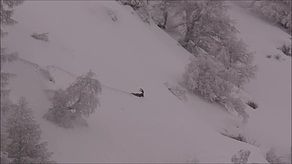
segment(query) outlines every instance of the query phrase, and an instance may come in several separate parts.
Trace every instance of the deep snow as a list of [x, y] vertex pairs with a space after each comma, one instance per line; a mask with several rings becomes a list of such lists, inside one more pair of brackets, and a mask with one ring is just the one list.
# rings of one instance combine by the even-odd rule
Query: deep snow
[[[244, 9], [246, 1], [240, 1], [231, 3], [232, 7], [230, 14], [232, 19], [236, 20], [236, 27], [240, 32], [239, 36], [249, 47], [250, 51], [255, 52], [255, 59], [254, 63], [258, 66], [257, 78], [253, 80], [245, 87], [247, 92], [253, 97], [260, 107], [250, 114], [249, 122], [246, 127], [246, 134], [250, 137], [256, 140], [257, 143], [262, 145], [263, 149], [268, 149], [272, 147], [276, 147], [279, 154], [286, 156], [290, 152], [291, 154], [291, 58], [282, 53], [278, 48], [285, 44], [291, 45], [291, 36], [289, 35], [278, 27], [264, 20], [261, 20], [252, 13], [245, 9]], [[275, 56], [279, 53], [280, 59], [276, 61]], [[271, 55], [273, 58], [267, 58], [267, 55]]]
[[[259, 104], [261, 109], [251, 112], [251, 118], [247, 127], [243, 127], [239, 119], [228, 113], [224, 108], [214, 104], [209, 104], [198, 96], [188, 95], [188, 102], [177, 99], [164, 85], [165, 81], [175, 85], [179, 80], [190, 55], [173, 39], [155, 25], [149, 25], [142, 22], [137, 15], [131, 13], [132, 9], [112, 1], [85, 2], [65, 1], [27, 1], [17, 8], [14, 17], [19, 23], [5, 30], [10, 34], [0, 43], [11, 50], [19, 52], [19, 56], [24, 59], [5, 65], [5, 70], [18, 75], [10, 81], [11, 97], [15, 102], [20, 96], [25, 96], [31, 108], [35, 111], [35, 116], [43, 131], [43, 140], [49, 141], [48, 149], [54, 153], [53, 159], [58, 162], [74, 163], [97, 162], [185, 162], [195, 159], [201, 162], [231, 163], [231, 156], [235, 154], [241, 149], [252, 150], [249, 162], [266, 163], [264, 152], [253, 146], [223, 136], [218, 132], [224, 132], [235, 136], [243, 133], [258, 137], [262, 134], [267, 134], [271, 131], [280, 134], [274, 137], [282, 137], [280, 142], [272, 137], [274, 145], [291, 145], [287, 139], [288, 134], [287, 129], [292, 126], [285, 124], [292, 120], [289, 111], [289, 92], [285, 89], [291, 80], [290, 63], [289, 58], [281, 62], [265, 58], [264, 54], [259, 57], [261, 52], [256, 53], [256, 62], [260, 69], [258, 79], [254, 80], [247, 86], [246, 91], [252, 95]], [[91, 68], [103, 85], [103, 92], [99, 96], [101, 104], [93, 115], [88, 118], [89, 128], [64, 129], [60, 128], [42, 118], [50, 106], [48, 90], [67, 87], [76, 77], [85, 73]], [[230, 15], [237, 20], [237, 27], [241, 32], [241, 36], [247, 43], [253, 43], [254, 34], [250, 35], [245, 24], [252, 20], [256, 23], [260, 21], [234, 5]], [[258, 42], [262, 43], [262, 48], [274, 46], [273, 41], [277, 37], [279, 45], [287, 35], [281, 33], [279, 29], [274, 28], [275, 34], [269, 38], [258, 38]], [[33, 39], [30, 35], [35, 32], [49, 32], [49, 43]], [[126, 93], [136, 91], [141, 87], [145, 90], [145, 97], [141, 99]], [[283, 80], [275, 82], [281, 85], [281, 89], [273, 89], [273, 75]], [[49, 77], [41, 70], [48, 70], [56, 83], [49, 81]], [[271, 28], [268, 24], [263, 23], [257, 26], [264, 28]], [[251, 50], [258, 50], [259, 46], [250, 46]], [[281, 105], [280, 112], [275, 112], [274, 107], [279, 107]], [[268, 121], [273, 119], [277, 122], [276, 126]], [[259, 141], [263, 143], [266, 138], [262, 137]], [[276, 94], [267, 98], [268, 93]], [[272, 42], [262, 42], [272, 38]], [[282, 125], [286, 130], [278, 130]], [[269, 125], [269, 129], [264, 129], [265, 125]], [[268, 74], [272, 69], [274, 74]], [[274, 69], [281, 71], [281, 75]], [[262, 122], [257, 121], [260, 117]], [[113, 17], [118, 19], [113, 21]]]

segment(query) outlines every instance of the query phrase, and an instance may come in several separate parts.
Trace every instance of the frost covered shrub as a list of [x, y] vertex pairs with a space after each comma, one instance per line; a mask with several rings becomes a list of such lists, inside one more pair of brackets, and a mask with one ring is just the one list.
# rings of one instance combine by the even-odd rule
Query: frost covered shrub
[[168, 18], [168, 11], [167, 11], [169, 6], [170, 0], [169, 2], [165, 1], [161, 0], [163, 1], [155, 1], [157, 2], [153, 4], [148, 6], [150, 15], [151, 15], [151, 18], [155, 24], [156, 24], [161, 28], [165, 29]]
[[237, 154], [232, 156], [231, 161], [233, 164], [246, 164], [248, 162], [248, 158], [249, 158], [251, 152], [249, 150], [245, 150], [241, 149]]
[[238, 40], [233, 36], [228, 38], [227, 38], [220, 43], [215, 46], [214, 47], [208, 54], [216, 59], [216, 61], [223, 64], [225, 68], [225, 71], [221, 72], [219, 76], [224, 79], [230, 82], [236, 86], [239, 87], [243, 86], [243, 84], [248, 83], [250, 79], [255, 77], [256, 73], [257, 67], [252, 64], [253, 58], [254, 60], [253, 54], [247, 50], [247, 47], [242, 40]]
[[193, 1], [182, 1], [181, 4], [185, 12], [186, 17], [186, 21], [185, 38], [181, 43], [190, 53], [195, 54], [201, 49], [208, 53], [212, 48], [215, 45], [225, 38], [236, 32], [236, 30], [232, 23], [232, 21], [227, 13], [228, 7], [224, 1], [214, 1], [210, 0], [202, 1]]
[[[213, 102], [217, 99], [219, 94], [223, 97], [224, 95], [228, 95], [231, 91], [231, 86], [228, 86], [228, 84], [222, 82], [225, 82], [217, 76], [216, 76], [220, 70], [220, 66], [215, 63], [215, 61], [210, 58], [206, 57], [200, 57], [198, 58], [193, 58], [191, 59], [191, 63], [187, 66], [185, 74], [183, 76], [183, 84], [186, 88], [188, 90], [194, 93], [199, 93], [207, 100], [211, 102]], [[221, 87], [217, 87], [219, 83], [221, 84]]]
[[291, 53], [291, 45], [283, 45], [283, 46], [279, 48], [284, 54], [291, 57], [292, 56]]
[[246, 113], [245, 108], [246, 110], [246, 106], [245, 104], [241, 99], [237, 98], [229, 97], [227, 102], [226, 100], [225, 107], [228, 109], [232, 109], [234, 110], [239, 114], [237, 115], [243, 119], [243, 123], [247, 123], [247, 121], [249, 117], [250, 116]]
[[143, 4], [143, 1], [141, 0], [120, 0], [121, 4], [125, 5], [129, 5], [130, 6], [135, 10], [139, 9]]
[[139, 16], [143, 22], [148, 23], [149, 25], [150, 21], [150, 15], [146, 5], [143, 5], [143, 7], [141, 7], [137, 10], [136, 11]]
[[0, 163], [8, 163], [12, 162], [12, 158], [11, 160], [8, 156], [7, 148], [9, 144], [10, 142], [11, 144], [11, 139], [8, 139], [8, 133], [6, 132], [6, 128], [4, 128], [8, 125], [6, 125], [6, 121], [4, 122], [2, 118], [2, 115], [1, 117], [1, 130], [0, 128], [1, 132], [0, 134], [1, 136], [1, 145], [0, 143], [1, 149], [1, 161]]
[[47, 151], [47, 142], [41, 142], [41, 130], [39, 126], [35, 120], [31, 109], [27, 107], [27, 103], [24, 98], [21, 98], [18, 104], [12, 109], [12, 113], [7, 120], [6, 129], [7, 134], [8, 132], [8, 137], [7, 137], [10, 141], [7, 147], [8, 158], [11, 159], [11, 163], [54, 163], [53, 161], [49, 161], [53, 153]]
[[281, 56], [278, 54], [274, 56], [276, 60], [280, 60]]
[[69, 100], [69, 95], [68, 97], [65, 90], [63, 90], [60, 89], [56, 91], [54, 96], [52, 99], [53, 107], [49, 109], [48, 113], [45, 114], [44, 117], [45, 118], [50, 121], [55, 123], [56, 124], [61, 127], [68, 128], [73, 128], [77, 122], [77, 117], [70, 109], [67, 105], [66, 105]]
[[273, 22], [280, 24], [283, 27], [287, 29], [291, 32], [292, 28], [291, 21], [291, 12], [292, 8], [291, 5], [291, 1], [287, 0], [268, 0], [270, 1], [262, 0], [253, 0], [250, 6], [251, 10], [269, 19]]
[[286, 162], [283, 158], [283, 157], [276, 155], [275, 148], [273, 148], [269, 150], [266, 154], [266, 160], [271, 164], [287, 164], [290, 162]]
[[83, 117], [87, 117], [95, 111], [95, 109], [99, 103], [97, 96], [97, 94], [101, 93], [101, 85], [98, 80], [93, 78], [94, 74], [91, 70], [85, 75], [78, 77], [76, 81], [72, 84], [65, 90], [60, 89], [56, 91], [55, 95], [52, 100], [53, 107], [46, 113], [44, 117], [48, 120], [53, 122], [62, 127], [67, 128], [71, 128], [80, 125], [87, 126], [87, 123]]
[[201, 56], [196, 58], [194, 56], [191, 61], [187, 67], [183, 77], [182, 85], [189, 91], [193, 93], [198, 93], [204, 97], [207, 101], [213, 102], [215, 101], [225, 106], [229, 110], [235, 110], [241, 118], [242, 117], [244, 122], [246, 122], [249, 116], [245, 111], [246, 106], [243, 101], [238, 98], [232, 97], [233, 87], [234, 89], [234, 84], [233, 84], [219, 75], [226, 70], [223, 64], [218, 63], [211, 58], [205, 56]]

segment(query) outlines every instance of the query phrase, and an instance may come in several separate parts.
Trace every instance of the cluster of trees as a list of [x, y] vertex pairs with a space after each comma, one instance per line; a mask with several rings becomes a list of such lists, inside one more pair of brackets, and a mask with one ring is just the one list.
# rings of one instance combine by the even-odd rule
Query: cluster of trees
[[[55, 163], [50, 160], [52, 153], [48, 151], [46, 147], [48, 143], [44, 142], [40, 142], [41, 138], [41, 130], [39, 126], [34, 119], [33, 114], [30, 108], [28, 108], [26, 100], [22, 97], [17, 105], [13, 103], [9, 100], [9, 90], [5, 88], [9, 83], [9, 79], [14, 75], [10, 73], [6, 72], [2, 72], [2, 68], [5, 63], [13, 61], [17, 59], [17, 53], [7, 53], [3, 47], [1, 47], [1, 114], [1, 163]], [[2, 31], [2, 27], [14, 25], [16, 21], [12, 19], [13, 10], [13, 6], [14, 7], [23, 3], [23, 0], [1, 0], [0, 12], [1, 24], [1, 40], [8, 33]]]
[[[40, 127], [35, 120], [32, 109], [29, 108], [26, 100], [22, 97], [16, 105], [9, 100], [9, 94], [10, 90], [7, 87], [10, 78], [16, 75], [2, 71], [3, 64], [17, 60], [17, 53], [7, 53], [5, 48], [1, 47], [1, 107], [1, 163], [55, 163], [54, 161], [50, 160], [53, 153], [49, 152], [47, 148], [47, 142], [41, 142], [41, 131]], [[65, 90], [57, 90], [53, 100], [53, 108], [44, 116], [49, 120], [63, 127], [72, 127], [78, 123], [83, 125], [87, 125], [86, 121], [81, 117], [88, 116], [93, 113], [99, 102], [96, 95], [101, 92], [101, 85], [99, 81], [93, 78], [94, 74], [91, 70], [86, 75], [79, 77], [76, 81]], [[24, 0], [1, 0], [0, 16], [1, 20], [1, 27], [15, 25], [16, 21], [12, 19], [13, 7], [22, 4]], [[1, 39], [8, 34], [1, 29]]]
[[162, 0], [152, 4], [151, 10], [150, 10], [152, 19], [160, 26], [164, 28], [168, 21], [174, 17], [183, 15], [183, 19], [175, 23], [175, 25], [185, 36], [178, 41], [184, 48], [194, 55], [187, 67], [183, 77], [182, 84], [190, 91], [194, 93], [198, 93], [211, 102], [218, 102], [230, 109], [235, 110], [246, 122], [248, 115], [245, 111], [246, 105], [241, 99], [233, 97], [234, 90], [240, 88], [251, 79], [255, 77], [257, 68], [252, 64], [253, 58], [253, 53], [247, 51], [247, 47], [242, 41], [237, 39], [236, 34], [238, 32], [234, 26], [234, 22], [232, 21], [227, 13], [229, 6], [223, 1], [215, 1], [211, 0], [201, 1], [184, 0], [180, 1], [170, 1]]
[[[187, 50], [194, 55], [187, 67], [183, 77], [182, 84], [191, 92], [200, 94], [207, 100], [211, 102], [215, 101], [223, 105], [230, 110], [235, 110], [246, 122], [248, 115], [245, 111], [246, 105], [242, 100], [233, 96], [234, 91], [240, 88], [252, 78], [256, 77], [256, 66], [252, 64], [253, 58], [253, 53], [247, 51], [247, 47], [242, 41], [237, 39], [236, 35], [238, 31], [234, 28], [234, 23], [229, 16], [227, 12], [229, 8], [225, 1], [215, 1], [211, 0], [199, 1], [188, 0], [174, 1], [163, 0], [146, 2], [141, 0], [121, 0], [123, 4], [132, 6], [136, 10], [140, 8], [145, 8], [148, 12], [152, 20], [160, 27], [168, 31], [168, 28], [174, 28], [171, 30], [176, 30], [183, 34], [183, 37], [178, 40], [181, 45]], [[175, 20], [175, 16], [180, 18]]]
[[57, 90], [52, 100], [53, 107], [49, 109], [48, 113], [46, 113], [44, 117], [48, 120], [56, 124], [61, 127], [68, 128], [72, 128], [79, 125], [87, 126], [87, 123], [83, 117], [87, 117], [94, 112], [96, 108], [99, 103], [97, 96], [97, 94], [101, 93], [101, 84], [98, 80], [94, 78], [94, 72], [90, 71], [84, 75], [77, 78], [78, 79], [65, 90], [61, 89]]
[[291, 19], [292, 21], [291, 14], [292, 8], [291, 4], [292, 2], [289, 0], [268, 0], [270, 1], [262, 0], [253, 0], [250, 4], [250, 8], [255, 12], [260, 14], [265, 17], [271, 20], [271, 21], [279, 24], [286, 29], [289, 30], [289, 31], [291, 35], [292, 30]]

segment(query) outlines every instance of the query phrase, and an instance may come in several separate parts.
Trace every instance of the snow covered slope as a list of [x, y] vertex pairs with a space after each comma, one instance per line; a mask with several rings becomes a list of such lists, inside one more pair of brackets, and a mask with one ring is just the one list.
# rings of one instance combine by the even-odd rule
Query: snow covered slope
[[[256, 79], [252, 80], [246, 87], [246, 91], [252, 95], [260, 107], [250, 114], [249, 122], [246, 127], [246, 135], [254, 139], [264, 149], [268, 149], [275, 146], [279, 154], [285, 157], [291, 152], [291, 58], [282, 53], [278, 48], [285, 44], [291, 44], [291, 36], [289, 35], [278, 27], [258, 18], [254, 14], [239, 6], [244, 6], [245, 2], [241, 1], [242, 2], [234, 2], [230, 3], [232, 6], [230, 13], [232, 19], [236, 20], [236, 27], [240, 32], [239, 37], [243, 39], [244, 42], [248, 44], [250, 51], [255, 51], [255, 63], [258, 67], [258, 71]], [[280, 56], [278, 60], [274, 57], [277, 55]], [[271, 58], [267, 57], [270, 54]]]
[[[131, 9], [120, 5], [114, 1], [83, 2], [71, 1], [27, 1], [17, 8], [14, 17], [19, 23], [5, 30], [9, 32], [2, 45], [10, 50], [19, 52], [19, 56], [24, 59], [5, 65], [5, 70], [18, 75], [10, 81], [11, 93], [11, 99], [16, 100], [21, 96], [25, 96], [30, 106], [35, 112], [35, 116], [43, 131], [43, 140], [48, 141], [49, 150], [54, 152], [53, 160], [61, 163], [118, 162], [186, 162], [195, 159], [202, 162], [230, 163], [232, 156], [242, 149], [251, 150], [251, 155], [248, 162], [261, 163], [266, 163], [263, 153], [256, 147], [223, 136], [219, 132], [225, 132], [231, 135], [238, 135], [244, 131], [242, 126], [237, 119], [220, 106], [208, 103], [196, 96], [190, 95], [187, 103], [176, 98], [163, 84], [167, 82], [175, 84], [179, 80], [190, 55], [169, 36], [155, 25], [149, 25], [142, 22], [137, 15], [131, 13]], [[64, 129], [60, 128], [42, 118], [51, 105], [48, 96], [48, 90], [67, 87], [76, 77], [85, 73], [91, 69], [103, 85], [103, 92], [99, 97], [102, 105], [97, 108], [95, 113], [88, 118], [89, 128]], [[29, 36], [35, 32], [43, 33], [48, 32], [49, 43], [37, 40]], [[145, 91], [145, 98], [138, 98], [131, 96], [128, 92], [136, 91], [141, 86]], [[39, 69], [50, 71], [49, 77]], [[31, 63], [37, 63], [37, 67]], [[51, 76], [54, 80], [50, 81]]]

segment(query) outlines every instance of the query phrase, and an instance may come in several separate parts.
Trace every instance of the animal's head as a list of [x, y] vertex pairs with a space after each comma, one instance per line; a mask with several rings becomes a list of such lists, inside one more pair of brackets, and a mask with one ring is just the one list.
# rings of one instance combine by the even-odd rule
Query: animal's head
[[141, 87], [140, 90], [143, 94], [144, 92], [144, 91]]

